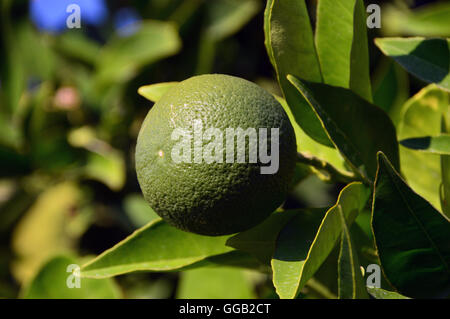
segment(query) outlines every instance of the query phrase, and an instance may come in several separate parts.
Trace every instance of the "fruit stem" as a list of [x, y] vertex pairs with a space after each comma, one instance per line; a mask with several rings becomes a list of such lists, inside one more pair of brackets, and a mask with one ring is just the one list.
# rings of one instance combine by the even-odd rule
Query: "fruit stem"
[[340, 182], [343, 183], [350, 183], [356, 181], [361, 181], [357, 176], [351, 173], [346, 173], [342, 172], [337, 169], [332, 165], [327, 162], [320, 159], [314, 156], [307, 154], [299, 152], [297, 155], [297, 161], [304, 164], [312, 166], [320, 175], [321, 179], [327, 182], [332, 183]]

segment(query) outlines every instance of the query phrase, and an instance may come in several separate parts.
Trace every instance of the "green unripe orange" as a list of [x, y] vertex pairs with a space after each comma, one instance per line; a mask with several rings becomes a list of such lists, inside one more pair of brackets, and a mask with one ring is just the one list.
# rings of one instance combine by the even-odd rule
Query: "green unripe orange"
[[[260, 223], [284, 201], [294, 172], [296, 152], [296, 144], [294, 131], [287, 116], [282, 107], [271, 94], [255, 84], [240, 78], [226, 75], [213, 74], [192, 77], [174, 86], [153, 106], [142, 125], [137, 141], [136, 154], [136, 168], [138, 180], [145, 198], [153, 209], [170, 224], [183, 230], [206, 235], [223, 235], [243, 231]], [[245, 162], [237, 162], [239, 146], [238, 139], [231, 140], [234, 145], [234, 162], [227, 162], [227, 149], [220, 153], [218, 148], [212, 150], [208, 147], [215, 140], [220, 144], [219, 135], [210, 136], [197, 144], [195, 132], [198, 127], [195, 123], [200, 123], [204, 134], [209, 127], [223, 133], [223, 147], [227, 146], [226, 133], [227, 129], [255, 130], [258, 134], [261, 129], [267, 129], [267, 156], [276, 151], [271, 144], [276, 135], [271, 135], [271, 129], [278, 129], [279, 135], [276, 145], [279, 153], [278, 168], [274, 174], [262, 174], [262, 168], [272, 164], [262, 161], [260, 155], [255, 163], [250, 161], [251, 141], [246, 139], [245, 147]], [[183, 151], [178, 153], [181, 139], [175, 139], [173, 133], [177, 128], [188, 132], [193, 139]], [[213, 154], [215, 160], [206, 162], [207, 157], [201, 158], [195, 155]], [[185, 156], [181, 162], [177, 154]], [[189, 157], [186, 150], [192, 151]]]

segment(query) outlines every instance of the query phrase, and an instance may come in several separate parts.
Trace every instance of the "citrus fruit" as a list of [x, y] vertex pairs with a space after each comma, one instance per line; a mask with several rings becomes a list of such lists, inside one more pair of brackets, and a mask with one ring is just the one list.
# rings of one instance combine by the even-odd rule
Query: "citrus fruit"
[[[294, 131], [288, 118], [282, 107], [271, 94], [252, 82], [228, 75], [210, 74], [192, 77], [177, 84], [166, 92], [147, 114], [138, 136], [135, 156], [137, 177], [144, 197], [157, 214], [170, 224], [182, 230], [205, 235], [224, 235], [243, 231], [260, 223], [284, 201], [294, 172], [296, 152], [296, 143]], [[241, 140], [238, 133], [247, 132]]]

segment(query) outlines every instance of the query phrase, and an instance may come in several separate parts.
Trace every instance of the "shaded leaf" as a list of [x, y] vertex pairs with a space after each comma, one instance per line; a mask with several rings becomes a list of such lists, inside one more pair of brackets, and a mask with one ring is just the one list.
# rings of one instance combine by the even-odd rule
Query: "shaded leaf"
[[351, 89], [362, 97], [369, 101], [372, 101], [371, 87], [369, 73], [369, 60], [367, 40], [366, 15], [363, 0], [322, 0], [318, 2], [316, 33], [315, 37], [318, 57], [319, 59], [324, 83]]
[[182, 231], [175, 228], [158, 219], [141, 228], [119, 243], [106, 251], [93, 260], [82, 267], [82, 276], [89, 277], [101, 278], [114, 276], [135, 271], [166, 271], [177, 270], [203, 260], [211, 256], [228, 252], [233, 249], [224, 245], [229, 236], [213, 237], [199, 235]]
[[392, 291], [388, 291], [380, 288], [371, 287], [367, 287], [367, 290], [368, 292], [373, 298], [378, 299], [411, 299], [398, 293]]
[[[397, 130], [399, 140], [402, 140], [419, 136], [436, 136], [440, 134], [440, 127], [442, 114], [450, 113], [450, 108], [448, 100], [448, 94], [438, 88], [434, 85], [429, 85], [414, 96], [403, 105], [401, 119]], [[440, 204], [439, 195], [439, 189], [442, 179], [440, 163], [438, 155], [422, 152], [418, 152], [404, 147], [400, 147], [401, 170], [405, 177], [409, 185], [412, 189], [431, 203], [434, 207], [438, 208]]]
[[372, 225], [378, 253], [384, 273], [391, 284], [402, 294], [412, 297], [438, 297], [450, 288], [450, 222], [431, 205], [411, 189], [394, 169], [384, 154], [380, 153], [378, 157], [379, 166], [375, 186], [372, 217]]
[[400, 66], [389, 59], [388, 63], [384, 63], [377, 71], [374, 77], [375, 78], [373, 86], [374, 90], [373, 96], [374, 104], [380, 107], [387, 112], [396, 127], [400, 119], [400, 113], [403, 105], [409, 97], [409, 81], [407, 72]]
[[246, 231], [237, 234], [227, 240], [227, 245], [240, 250], [250, 253], [259, 259], [262, 263], [270, 263], [275, 247], [277, 237], [280, 231], [294, 216], [298, 214], [298, 211], [294, 210], [288, 210], [290, 211], [276, 212], [271, 215], [264, 221], [260, 224]]
[[59, 256], [61, 257], [55, 257], [48, 261], [39, 271], [28, 286], [27, 286], [22, 294], [23, 298], [28, 299], [115, 299], [120, 297], [119, 289], [110, 278], [101, 280], [85, 278], [80, 278], [80, 288], [75, 287], [69, 288], [68, 282], [73, 283], [69, 277], [70, 275], [79, 276], [79, 274], [68, 272], [68, 266], [77, 264], [76, 260], [72, 258]]
[[164, 82], [162, 83], [152, 84], [150, 85], [142, 86], [138, 89], [138, 93], [145, 98], [155, 103], [171, 88], [177, 84], [179, 82]]
[[434, 137], [429, 136], [412, 138], [405, 139], [400, 141], [401, 144], [406, 147], [415, 150], [427, 152], [436, 154], [445, 155], [450, 155], [450, 135], [440, 135], [438, 136], [432, 136]]
[[384, 111], [363, 99], [354, 93], [347, 89], [316, 83], [301, 81], [289, 74], [288, 79], [304, 96], [321, 121], [333, 143], [351, 166], [353, 170], [368, 180], [374, 180], [376, 169], [376, 153], [381, 150], [386, 152], [398, 169], [399, 165], [398, 145], [395, 129], [391, 121]]
[[332, 145], [320, 124], [320, 122], [314, 113], [308, 106], [302, 95], [290, 84], [286, 77], [289, 74], [312, 81], [321, 82], [322, 78], [314, 44], [313, 34], [306, 5], [304, 0], [296, 1], [271, 0], [267, 2], [265, 14], [265, 42], [269, 57], [276, 71], [278, 80], [286, 100], [297, 122], [304, 131], [308, 135], [315, 140], [325, 145], [332, 147]]
[[360, 265], [358, 255], [350, 234], [345, 217], [340, 207], [338, 210], [341, 218], [342, 226], [341, 241], [340, 252], [338, 260], [338, 293], [339, 299], [367, 299], [368, 297], [364, 280], [361, 273]]
[[177, 299], [251, 299], [255, 297], [251, 284], [246, 276], [246, 273], [242, 270], [234, 268], [202, 268], [198, 269], [190, 270], [182, 272], [177, 292]]
[[450, 72], [449, 39], [436, 39], [414, 38], [377, 38], [374, 42], [384, 54], [392, 58], [410, 73], [422, 80], [429, 83], [434, 83], [445, 90], [450, 91]]
[[272, 261], [273, 279], [273, 283], [280, 298], [295, 298], [306, 283], [315, 273], [326, 259], [333, 249], [341, 234], [342, 228], [341, 218], [339, 214], [339, 209], [342, 209], [348, 224], [351, 225], [357, 215], [363, 208], [369, 196], [369, 192], [367, 188], [360, 183], [353, 183], [346, 186], [341, 192], [335, 206], [331, 207], [322, 219], [323, 214], [307, 212], [298, 215], [291, 219], [287, 225], [281, 231], [277, 239], [275, 251]]

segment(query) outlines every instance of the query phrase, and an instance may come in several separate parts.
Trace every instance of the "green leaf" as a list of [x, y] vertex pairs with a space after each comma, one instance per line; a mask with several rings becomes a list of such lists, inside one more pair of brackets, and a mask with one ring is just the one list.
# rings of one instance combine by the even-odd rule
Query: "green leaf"
[[34, 203], [20, 220], [14, 230], [12, 238], [12, 246], [16, 259], [13, 266], [14, 276], [21, 282], [27, 282], [31, 277], [39, 268], [46, 259], [58, 254], [70, 252], [73, 248], [76, 239], [81, 233], [71, 233], [71, 224], [75, 221], [74, 217], [78, 211], [77, 207], [82, 201], [83, 196], [77, 185], [72, 182], [65, 182], [52, 186], [39, 195]]
[[275, 250], [272, 261], [273, 279], [273, 283], [280, 298], [295, 298], [305, 285], [307, 281], [313, 277], [315, 273], [326, 259], [333, 249], [341, 234], [342, 228], [341, 218], [338, 211], [342, 209], [348, 224], [351, 225], [357, 215], [363, 208], [369, 196], [369, 190], [360, 183], [352, 183], [345, 187], [341, 192], [337, 201], [336, 205], [332, 207], [326, 212], [325, 217], [316, 211], [313, 215], [310, 211], [306, 211], [293, 217], [281, 231], [278, 237]]
[[134, 193], [136, 194], [130, 194], [126, 196], [123, 202], [124, 209], [128, 216], [132, 222], [136, 227], [142, 227], [148, 223], [159, 218], [157, 214], [144, 199], [142, 194]]
[[229, 236], [213, 237], [199, 235], [182, 231], [175, 228], [158, 219], [151, 222], [96, 258], [82, 267], [82, 276], [87, 277], [101, 278], [114, 276], [135, 271], [168, 271], [177, 270], [203, 260], [211, 256], [226, 253], [233, 249], [224, 245]]
[[339, 207], [338, 211], [341, 218], [342, 225], [341, 242], [340, 252], [338, 260], [338, 293], [339, 299], [367, 299], [368, 297], [364, 280], [362, 276], [358, 255], [355, 246], [354, 246], [346, 220], [341, 208]]
[[[445, 215], [450, 218], [450, 155], [441, 155], [441, 168], [442, 182], [440, 190], [440, 197], [442, 210]], [[448, 112], [442, 116], [441, 131], [444, 133], [450, 133], [450, 112]]]
[[216, 1], [207, 1], [207, 25], [205, 29], [207, 37], [216, 41], [222, 40], [232, 35], [238, 31], [251, 20], [251, 18], [257, 14], [260, 9], [260, 2], [253, 0], [216, 0]]
[[435, 154], [446, 155], [450, 155], [450, 135], [443, 135], [436, 136], [430, 136], [410, 138], [399, 141], [405, 147], [415, 150], [427, 152]]
[[431, 205], [411, 189], [394, 169], [384, 154], [380, 153], [378, 157], [378, 170], [375, 185], [372, 216], [372, 226], [379, 257], [386, 277], [396, 290], [407, 296], [420, 298], [445, 297], [441, 294], [447, 294], [450, 287], [450, 222]]
[[446, 2], [435, 2], [423, 5], [414, 10], [408, 10], [403, 6], [387, 6], [383, 8], [383, 31], [388, 34], [397, 35], [435, 37], [450, 37], [450, 24], [447, 22], [450, 21], [450, 3]]
[[235, 235], [227, 240], [227, 245], [242, 251], [248, 252], [258, 258], [262, 263], [269, 264], [274, 252], [277, 237], [280, 231], [294, 216], [298, 214], [298, 211], [294, 210], [288, 210], [290, 211], [276, 212], [271, 215], [262, 223], [248, 230]]
[[120, 150], [113, 149], [110, 145], [96, 137], [96, 131], [91, 127], [85, 126], [72, 130], [68, 135], [68, 141], [72, 146], [85, 148], [90, 151], [87, 157], [87, 162], [83, 169], [84, 176], [101, 182], [108, 186], [112, 190], [117, 191], [121, 189], [125, 183], [126, 173], [125, 161]]
[[[436, 136], [440, 134], [441, 119], [443, 114], [450, 113], [448, 94], [434, 85], [429, 85], [406, 102], [401, 111], [402, 117], [397, 129], [399, 140], [402, 140], [419, 136]], [[439, 186], [442, 181], [441, 166], [438, 155], [412, 150], [404, 147], [400, 147], [400, 155], [402, 171], [409, 185], [412, 189], [431, 203], [436, 208], [440, 207], [439, 190]]]
[[381, 38], [375, 39], [375, 43], [384, 54], [392, 58], [410, 73], [422, 80], [429, 83], [434, 83], [445, 90], [450, 91], [450, 72], [449, 39], [427, 39], [426, 38]]
[[351, 89], [362, 97], [370, 102], [372, 98], [369, 71], [369, 60], [366, 24], [366, 15], [363, 0], [322, 0], [318, 2], [317, 15], [316, 36], [315, 36], [317, 51], [323, 77], [324, 83]]
[[86, 278], [79, 278], [80, 282], [80, 288], [75, 287], [69, 288], [68, 283], [73, 283], [68, 276], [73, 276], [75, 282], [77, 274], [68, 272], [69, 266], [78, 264], [74, 259], [67, 257], [59, 256], [51, 259], [41, 268], [29, 285], [22, 294], [24, 299], [118, 299], [120, 295], [118, 288], [111, 279], [103, 279], [99, 280]]
[[379, 288], [371, 287], [367, 287], [367, 290], [368, 292], [373, 298], [378, 299], [411, 299], [400, 294], [395, 292], [389, 291]]
[[181, 47], [181, 41], [174, 25], [166, 22], [152, 21], [147, 21], [142, 23], [138, 31], [133, 35], [126, 37], [115, 36], [102, 48], [97, 61], [97, 74], [96, 83], [101, 87], [106, 84], [117, 82], [123, 82], [131, 78], [138, 72], [141, 67], [177, 53]]
[[348, 170], [345, 165], [345, 161], [344, 159], [336, 148], [331, 148], [317, 142], [308, 136], [301, 128], [295, 120], [294, 116], [291, 110], [287, 104], [285, 99], [275, 96], [275, 97], [280, 103], [288, 116], [293, 127], [295, 132], [297, 144], [297, 151], [307, 155], [311, 155], [329, 163], [339, 171], [343, 174], [351, 174]]
[[253, 299], [255, 296], [251, 284], [244, 271], [236, 268], [201, 268], [182, 272], [177, 292], [177, 299]]
[[196, 74], [200, 74], [211, 73], [213, 67], [217, 43], [232, 35], [237, 32], [253, 18], [257, 14], [260, 9], [260, 2], [255, 0], [217, 0], [215, 1], [206, 1], [206, 24], [200, 37], [197, 61]]
[[388, 63], [383, 63], [378, 69], [374, 77], [375, 78], [373, 86], [374, 90], [374, 104], [380, 107], [389, 114], [391, 119], [396, 127], [400, 119], [400, 112], [403, 105], [409, 97], [409, 81], [407, 72], [400, 66], [391, 60], [387, 60]]
[[140, 95], [149, 100], [155, 103], [171, 88], [177, 84], [179, 82], [162, 82], [164, 83], [160, 83], [143, 86], [139, 87], [138, 92]]
[[376, 153], [381, 150], [387, 153], [397, 169], [399, 165], [398, 145], [395, 129], [391, 121], [384, 111], [363, 99], [351, 91], [347, 89], [299, 80], [293, 76], [289, 75], [289, 81], [302, 93], [312, 109], [316, 112], [332, 141], [356, 173], [369, 180], [374, 180], [376, 169]]
[[267, 2], [265, 17], [265, 42], [269, 57], [276, 71], [278, 80], [285, 98], [297, 122], [304, 131], [313, 139], [325, 145], [332, 147], [332, 145], [320, 124], [320, 122], [314, 113], [308, 106], [301, 94], [290, 84], [286, 77], [289, 73], [301, 78], [312, 81], [321, 82], [322, 78], [314, 44], [313, 34], [306, 5], [304, 0], [294, 1], [272, 0]]

